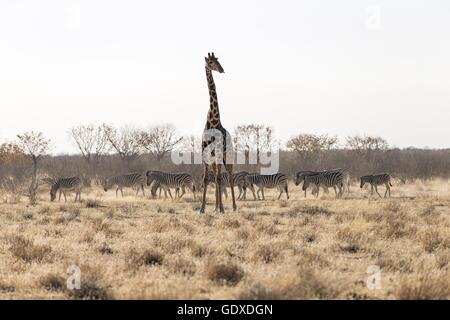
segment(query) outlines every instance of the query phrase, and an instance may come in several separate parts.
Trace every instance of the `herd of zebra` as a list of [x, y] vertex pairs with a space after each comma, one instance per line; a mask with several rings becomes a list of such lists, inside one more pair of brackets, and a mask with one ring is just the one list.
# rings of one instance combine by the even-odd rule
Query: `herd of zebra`
[[[150, 187], [151, 196], [155, 199], [159, 188], [159, 197], [161, 197], [161, 192], [164, 191], [164, 199], [167, 199], [167, 192], [173, 200], [171, 189], [175, 190], [175, 199], [180, 199], [186, 193], [186, 189], [192, 192], [194, 200], [196, 199], [196, 190], [202, 189], [199, 183], [197, 187], [192, 175], [187, 173], [174, 173], [158, 171], [148, 171], [144, 173], [133, 173], [109, 177], [101, 180], [102, 189], [106, 191], [115, 188], [117, 198], [119, 189], [123, 198], [123, 188], [135, 188], [137, 197], [140, 190], [145, 197], [145, 186]], [[311, 186], [312, 194], [318, 197], [321, 186], [326, 193], [330, 187], [334, 188], [336, 198], [341, 198], [345, 191], [349, 192], [350, 184], [350, 175], [348, 169], [333, 169], [321, 171], [298, 171], [294, 177], [294, 182], [297, 187], [301, 184], [306, 198], [306, 191]], [[278, 200], [284, 192], [289, 200], [288, 183], [288, 175], [281, 173], [270, 175], [264, 175], [242, 171], [232, 175], [233, 185], [237, 187], [239, 191], [238, 200], [246, 200], [247, 188], [252, 192], [254, 200], [265, 200], [264, 191], [265, 187], [271, 189], [275, 188], [279, 190]], [[66, 191], [75, 191], [75, 201], [81, 201], [82, 178], [77, 177], [55, 179], [51, 184], [50, 199], [54, 201], [59, 190], [59, 201], [63, 194], [67, 202]], [[377, 187], [384, 184], [386, 188], [384, 196], [390, 195], [391, 179], [390, 174], [379, 174], [377, 175], [369, 175], [360, 177], [360, 187], [363, 188], [366, 183], [371, 185], [371, 196], [374, 190], [381, 197]], [[227, 199], [227, 189], [230, 185], [230, 178], [227, 172], [222, 172], [220, 178], [223, 194]], [[206, 180], [206, 184], [215, 184], [216, 178], [213, 172], [208, 172], [206, 177], [202, 177], [201, 181]]]

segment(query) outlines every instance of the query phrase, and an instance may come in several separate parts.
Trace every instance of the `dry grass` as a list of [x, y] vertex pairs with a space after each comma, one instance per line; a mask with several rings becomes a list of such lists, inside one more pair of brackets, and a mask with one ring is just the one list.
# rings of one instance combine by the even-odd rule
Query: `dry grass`
[[[225, 203], [227, 213], [223, 215], [213, 214], [212, 189], [208, 195], [207, 215], [198, 215], [199, 204], [188, 195], [177, 201], [137, 198], [131, 190], [122, 198], [95, 188], [83, 194], [81, 203], [47, 202], [48, 194], [40, 194], [43, 201], [32, 207], [26, 202], [0, 203], [0, 271], [0, 299], [297, 299], [450, 299], [450, 190], [448, 181], [434, 181], [418, 188], [417, 184], [395, 186], [392, 190], [393, 199], [368, 198], [366, 191], [353, 187], [351, 193], [336, 201], [332, 193], [305, 199], [298, 187], [290, 186], [292, 198], [288, 201], [276, 201], [276, 192], [266, 192], [266, 201], [239, 201], [237, 213], [232, 213], [229, 198]], [[81, 273], [81, 290], [69, 290], [66, 286], [68, 266], [79, 266]], [[368, 267], [377, 264], [381, 269], [381, 289], [370, 290], [366, 285]]]

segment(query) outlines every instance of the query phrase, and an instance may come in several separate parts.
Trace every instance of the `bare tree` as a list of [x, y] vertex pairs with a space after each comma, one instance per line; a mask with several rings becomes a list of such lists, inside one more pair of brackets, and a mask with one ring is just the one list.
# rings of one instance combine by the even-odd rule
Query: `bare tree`
[[139, 130], [129, 126], [124, 126], [119, 130], [114, 127], [110, 125], [103, 124], [103, 128], [105, 136], [111, 148], [115, 150], [120, 157], [126, 164], [128, 170], [130, 170], [132, 162], [138, 158], [142, 153], [141, 139], [141, 135]]
[[167, 154], [173, 150], [173, 148], [183, 140], [183, 138], [177, 136], [175, 127], [171, 125], [167, 124], [166, 125], [156, 126], [152, 127], [145, 131], [141, 131], [140, 140], [142, 147], [152, 154], [160, 162], [165, 156]]
[[247, 162], [248, 160], [250, 151], [252, 150], [256, 151], [256, 159], [259, 164], [260, 154], [263, 151], [271, 151], [276, 143], [276, 141], [274, 138], [273, 129], [269, 126], [264, 125], [260, 124], [247, 124], [245, 125], [240, 125], [235, 128], [235, 147], [236, 151], [243, 151], [245, 154], [245, 158]]
[[336, 146], [338, 142], [338, 138], [335, 136], [322, 135], [308, 134], [300, 134], [287, 141], [287, 148], [300, 153], [315, 153], [332, 149]]
[[364, 136], [356, 135], [347, 137], [346, 145], [351, 150], [362, 151], [384, 150], [388, 149], [389, 145], [387, 141], [384, 138], [376, 136]]
[[95, 175], [99, 164], [102, 158], [107, 152], [109, 148], [107, 136], [105, 126], [96, 126], [92, 124], [87, 125], [80, 125], [76, 127], [71, 128], [70, 134], [77, 148], [87, 163], [88, 164], [91, 177]]
[[252, 141], [253, 129], [251, 125], [240, 125], [235, 128], [234, 133], [235, 139], [234, 137], [235, 150], [238, 152], [244, 152], [245, 156], [245, 160], [248, 164], [250, 151], [252, 147]]
[[302, 168], [307, 169], [316, 169], [323, 168], [325, 164], [323, 161], [326, 153], [336, 147], [338, 143], [338, 138], [335, 136], [322, 135], [310, 134], [300, 134], [295, 136], [288, 140], [286, 145], [288, 149], [295, 151], [300, 156]]
[[42, 156], [44, 156], [49, 151], [50, 147], [50, 140], [43, 136], [42, 132], [36, 132], [32, 131], [30, 132], [26, 132], [20, 135], [17, 135], [18, 141], [19, 146], [24, 152], [32, 161], [33, 167], [32, 176], [32, 180], [29, 189], [29, 193], [28, 195], [31, 203], [34, 204], [36, 201], [37, 190], [39, 185], [37, 179], [38, 163]]

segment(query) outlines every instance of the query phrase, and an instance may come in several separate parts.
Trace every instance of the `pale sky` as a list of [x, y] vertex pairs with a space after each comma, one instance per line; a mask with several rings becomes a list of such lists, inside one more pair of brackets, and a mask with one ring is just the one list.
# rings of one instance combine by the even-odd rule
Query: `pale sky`
[[75, 152], [66, 132], [73, 125], [104, 122], [118, 125], [148, 126], [172, 122], [182, 134], [191, 133], [201, 135], [209, 106], [209, 101], [204, 69], [204, 55], [213, 50], [225, 69], [225, 74], [215, 74], [222, 123], [231, 133], [237, 124], [256, 122], [273, 126], [278, 137], [284, 141], [296, 133], [326, 133], [343, 137], [354, 134], [380, 135], [397, 147], [450, 147], [450, 2], [446, 0], [402, 0], [216, 1], [155, 1], [69, 0], [39, 1], [1, 0], [0, 8], [0, 140], [11, 139], [18, 133], [31, 130], [41, 131], [53, 141], [54, 152]]

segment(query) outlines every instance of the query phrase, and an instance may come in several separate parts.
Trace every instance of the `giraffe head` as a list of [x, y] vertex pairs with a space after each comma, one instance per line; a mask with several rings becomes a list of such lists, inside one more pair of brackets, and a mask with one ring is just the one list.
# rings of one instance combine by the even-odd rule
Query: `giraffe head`
[[208, 57], [205, 57], [206, 68], [207, 68], [210, 70], [216, 71], [220, 73], [224, 73], [224, 70], [220, 64], [217, 57], [215, 57], [214, 53], [208, 53]]

